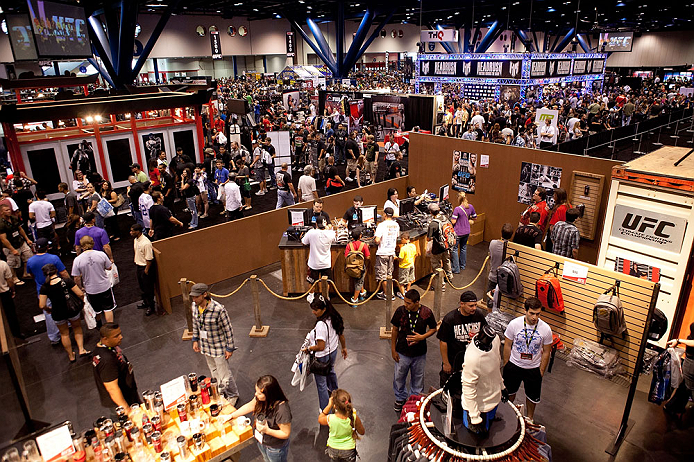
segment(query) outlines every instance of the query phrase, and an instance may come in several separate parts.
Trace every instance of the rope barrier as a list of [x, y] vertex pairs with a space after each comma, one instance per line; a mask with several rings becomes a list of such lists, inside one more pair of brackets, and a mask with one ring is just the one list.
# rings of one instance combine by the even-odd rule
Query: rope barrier
[[[226, 298], [231, 296], [238, 292], [250, 279], [251, 278], [246, 278], [241, 284], [240, 286], [230, 293], [225, 295], [215, 294], [216, 293], [209, 292], [210, 296], [217, 298]], [[195, 284], [195, 282], [193, 281], [188, 280], [187, 283], [190, 283]]]
[[308, 290], [308, 291], [301, 295], [293, 297], [286, 297], [278, 294], [271, 290], [263, 280], [259, 278], [258, 281], [273, 295], [277, 298], [284, 300], [299, 300], [306, 297], [315, 287], [319, 281], [315, 281]]
[[444, 272], [446, 280], [447, 280], [450, 286], [451, 287], [456, 290], [463, 290], [468, 288], [474, 284], [479, 278], [484, 270], [488, 261], [490, 257], [488, 255], [475, 278], [468, 284], [460, 288], [453, 285], [453, 284], [446, 273]]
[[347, 304], [354, 306], [359, 306], [364, 304], [370, 301], [378, 292], [378, 290], [374, 291], [369, 297], [364, 300], [360, 302], [355, 303], [351, 301], [346, 300], [342, 295], [336, 286], [333, 280], [329, 279], [327, 281], [329, 284], [333, 286], [338, 297], [344, 301]]

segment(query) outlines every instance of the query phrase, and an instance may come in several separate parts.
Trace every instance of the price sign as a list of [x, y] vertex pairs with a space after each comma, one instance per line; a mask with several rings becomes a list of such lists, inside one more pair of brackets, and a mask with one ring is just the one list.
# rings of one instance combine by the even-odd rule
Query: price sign
[[588, 267], [576, 264], [571, 262], [565, 261], [563, 267], [562, 277], [565, 279], [582, 284], [586, 284], [588, 272]]
[[36, 440], [39, 450], [44, 461], [49, 462], [57, 461], [74, 453], [75, 450], [67, 423], [51, 431], [45, 433], [37, 437]]
[[184, 376], [180, 376], [160, 386], [164, 406], [167, 411], [172, 409], [179, 404], [186, 402], [187, 395], [186, 392], [186, 379]]

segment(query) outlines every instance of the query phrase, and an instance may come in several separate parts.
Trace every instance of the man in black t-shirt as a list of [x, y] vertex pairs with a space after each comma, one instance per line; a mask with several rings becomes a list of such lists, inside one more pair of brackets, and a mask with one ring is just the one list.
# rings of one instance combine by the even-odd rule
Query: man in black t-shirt
[[130, 207], [132, 215], [136, 222], [144, 226], [143, 218], [139, 208], [139, 198], [145, 192], [144, 184], [137, 181], [136, 177], [131, 175], [128, 179], [130, 185], [127, 189], [127, 194], [130, 199]]
[[167, 208], [172, 209], [175, 199], [175, 182], [173, 178], [167, 171], [166, 165], [162, 163], [158, 165], [161, 191], [163, 198], [163, 203]]
[[155, 240], [171, 237], [173, 234], [173, 229], [174, 225], [181, 227], [184, 224], [174, 217], [172, 215], [169, 209], [164, 205], [164, 199], [162, 193], [156, 191], [152, 193], [153, 204], [149, 211], [151, 229], [150, 230], [150, 235]]
[[529, 223], [530, 224], [518, 227], [513, 238], [513, 242], [541, 250], [541, 242], [543, 233], [539, 226], [539, 224], [541, 217], [540, 213], [536, 212], [531, 212], [529, 216]]
[[446, 314], [437, 333], [442, 359], [442, 369], [440, 373], [440, 386], [443, 386], [453, 373], [462, 369], [466, 348], [473, 338], [487, 322], [483, 311], [477, 307], [477, 298], [473, 291], [467, 291], [460, 295], [460, 306]]
[[288, 165], [286, 162], [282, 164], [281, 169], [275, 176], [275, 181], [277, 185], [277, 200], [276, 209], [280, 208], [284, 206], [289, 206], [295, 204], [295, 200], [298, 198], [290, 175], [288, 172]]
[[363, 196], [358, 195], [353, 198], [353, 206], [347, 209], [341, 220], [343, 225], [347, 225], [349, 229], [351, 229], [358, 224], [359, 220], [358, 215], [358, 208], [363, 205]]
[[319, 198], [313, 201], [313, 210], [311, 214], [311, 223], [315, 228], [318, 217], [322, 217], [326, 225], [330, 223], [330, 218], [328, 214], [323, 210], [323, 200]]
[[401, 162], [403, 158], [402, 152], [396, 152], [396, 159], [391, 165], [389, 169], [389, 179], [393, 179], [398, 178], [402, 176], [402, 167]]
[[[436, 333], [436, 320], [432, 311], [427, 307], [420, 304], [420, 293], [415, 289], [411, 289], [404, 294], [404, 305], [397, 308], [392, 317], [391, 353], [395, 363], [394, 385], [395, 393], [395, 399], [394, 410], [399, 413], [408, 396], [422, 393], [427, 349], [426, 339]], [[406, 391], [406, 381], [408, 373], [410, 373], [410, 392]]]
[[132, 366], [128, 361], [119, 346], [123, 337], [119, 325], [115, 323], [106, 323], [100, 329], [101, 339], [92, 352], [92, 362], [95, 381], [102, 405], [112, 409], [121, 405], [128, 413], [130, 410], [130, 404], [142, 402], [139, 396]]
[[347, 163], [346, 172], [346, 176], [345, 180], [350, 182], [354, 180], [357, 168], [357, 160], [361, 154], [360, 152], [359, 145], [356, 139], [357, 135], [357, 131], [353, 131], [350, 135], [345, 144], [345, 152]]

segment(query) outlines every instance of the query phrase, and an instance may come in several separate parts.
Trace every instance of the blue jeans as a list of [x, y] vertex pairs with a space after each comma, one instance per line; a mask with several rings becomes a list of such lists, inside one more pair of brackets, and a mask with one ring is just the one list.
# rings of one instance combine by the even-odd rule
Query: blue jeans
[[139, 224], [144, 227], [144, 223], [143, 220], [142, 215], [139, 209], [139, 206], [135, 206], [135, 205], [131, 203], [130, 206], [129, 204], [133, 219]]
[[191, 215], [191, 220], [189, 224], [190, 227], [195, 228], [198, 226], [198, 215], [195, 202], [195, 197], [188, 197], [186, 198], [187, 206], [188, 208], [192, 216]]
[[[407, 400], [409, 396], [422, 393], [425, 370], [426, 354], [414, 357], [409, 357], [398, 352], [400, 360], [395, 363], [395, 367], [393, 385], [396, 401], [403, 402]], [[409, 371], [410, 373], [410, 391], [406, 392], [406, 380]]]
[[467, 243], [469, 235], [462, 236], [457, 236], [457, 242], [455, 246], [451, 249], [451, 269], [453, 273], [458, 273], [466, 268], [466, 255]]
[[[52, 318], [51, 314], [50, 314], [45, 311], [44, 312], [47, 332], [47, 336], [51, 342], [59, 342], [61, 338], [60, 337], [59, 329]], [[47, 302], [47, 306], [50, 307], [52, 306], [50, 301], [48, 298]]]
[[274, 448], [268, 447], [258, 443], [259, 450], [262, 455], [265, 462], [286, 462], [289, 450], [289, 439], [287, 439], [285, 444], [280, 448]]
[[325, 409], [329, 401], [331, 393], [338, 388], [337, 377], [334, 371], [334, 366], [336, 359], [338, 350], [337, 349], [328, 355], [316, 359], [322, 362], [330, 362], [331, 366], [330, 373], [326, 376], [314, 374], [314, 377], [317, 389], [319, 400], [320, 409]]
[[94, 213], [96, 218], [95, 223], [96, 226], [102, 229], [105, 229], [105, 220], [103, 216], [101, 216], [101, 214], [96, 211]]
[[289, 191], [277, 190], [277, 200], [276, 209], [286, 206], [294, 205], [295, 203], [293, 194]]

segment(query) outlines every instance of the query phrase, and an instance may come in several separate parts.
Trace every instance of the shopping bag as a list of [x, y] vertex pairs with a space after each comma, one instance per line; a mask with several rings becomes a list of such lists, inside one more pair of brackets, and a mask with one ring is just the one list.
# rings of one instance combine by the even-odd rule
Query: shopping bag
[[84, 302], [84, 309], [83, 307], [84, 318], [87, 325], [88, 329], [95, 329], [97, 324], [96, 321], [96, 314], [88, 300], [88, 299], [85, 295]]
[[98, 202], [96, 211], [104, 218], [110, 217], [115, 215], [113, 210], [113, 206], [106, 199], [102, 197], [100, 201]]
[[112, 287], [118, 284], [119, 282], [119, 276], [118, 269], [115, 263], [112, 263], [112, 265], [111, 269], [106, 271], [108, 277]]

